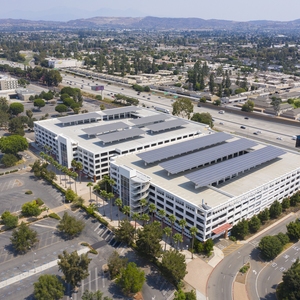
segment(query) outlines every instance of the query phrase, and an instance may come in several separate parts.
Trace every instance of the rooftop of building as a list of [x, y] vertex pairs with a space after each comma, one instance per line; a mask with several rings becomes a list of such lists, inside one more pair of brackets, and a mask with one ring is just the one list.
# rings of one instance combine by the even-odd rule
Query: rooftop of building
[[[162, 168], [158, 163], [152, 164], [146, 166], [143, 160], [136, 155], [139, 153], [122, 155], [114, 158], [114, 160], [118, 165], [122, 165], [134, 168], [138, 171], [145, 174], [151, 178], [151, 182], [165, 190], [197, 206], [202, 207], [202, 201], [212, 208], [225, 203], [233, 198], [241, 195], [257, 188], [296, 169], [300, 169], [300, 155], [293, 152], [286, 152], [286, 153], [271, 161], [263, 164], [250, 170], [246, 171], [242, 174], [225, 182], [212, 187], [204, 187], [195, 189], [195, 184], [188, 180], [185, 176], [195, 170], [183, 172], [176, 175], [168, 175], [167, 171]], [[267, 145], [258, 144], [251, 149], [256, 150], [264, 148]], [[229, 142], [239, 139], [233, 136]]]
[[[104, 144], [100, 139], [100, 135], [87, 137], [89, 136], [84, 130], [98, 126], [113, 124], [122, 122], [128, 125], [128, 129], [135, 126], [133, 122], [134, 118], [126, 118], [110, 120], [106, 120], [90, 123], [88, 123], [65, 126], [62, 123], [63, 118], [54, 118], [35, 122], [35, 124], [42, 126], [56, 135], [61, 135], [75, 142], [77, 142], [79, 147], [85, 149], [90, 152], [97, 153], [119, 149], [125, 151], [136, 147], [141, 147], [147, 144], [155, 143], [168, 139], [172, 139], [178, 136], [193, 134], [201, 134], [208, 131], [205, 124], [198, 123], [191, 121], [186, 121], [186, 124], [177, 128], [167, 130], [156, 133], [150, 133], [147, 127], [140, 128], [144, 131], [144, 133], [136, 137]], [[166, 116], [168, 117], [163, 123], [172, 121], [177, 119], [182, 121], [182, 119], [171, 115], [158, 112], [152, 109], [138, 108], [134, 115], [142, 118], [161, 115], [163, 120]], [[110, 111], [109, 110], [93, 112], [94, 116], [98, 114], [100, 118], [108, 113]], [[105, 136], [107, 136], [111, 133], [106, 133]], [[82, 115], [74, 115], [74, 117], [80, 116]], [[112, 131], [111, 134], [115, 132], [116, 131]]]

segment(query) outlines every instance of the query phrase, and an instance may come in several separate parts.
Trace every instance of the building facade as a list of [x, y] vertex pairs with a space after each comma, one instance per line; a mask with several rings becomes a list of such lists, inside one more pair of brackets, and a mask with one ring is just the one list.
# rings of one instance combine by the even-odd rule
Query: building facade
[[18, 80], [7, 76], [0, 75], [0, 90], [8, 90], [17, 89], [18, 87]]

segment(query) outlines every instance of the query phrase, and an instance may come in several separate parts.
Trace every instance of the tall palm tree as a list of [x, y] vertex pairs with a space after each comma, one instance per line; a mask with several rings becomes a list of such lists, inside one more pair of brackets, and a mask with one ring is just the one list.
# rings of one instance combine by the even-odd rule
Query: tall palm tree
[[71, 190], [71, 179], [70, 179], [72, 175], [72, 170], [71, 172], [68, 168], [66, 175], [67, 174], [69, 178], [69, 187]]
[[119, 213], [121, 206], [122, 208], [122, 204], [123, 204], [121, 199], [120, 198], [116, 198], [115, 203], [118, 208], [119, 211], [118, 212], [118, 225], [119, 227], [120, 219], [120, 214]]
[[146, 199], [141, 199], [140, 201], [140, 205], [142, 208], [142, 214], [144, 214], [144, 207], [147, 206], [148, 203]]
[[176, 217], [172, 214], [173, 215], [169, 215], [168, 218], [171, 224], [172, 234], [173, 237], [173, 230], [174, 224], [176, 220]]
[[96, 196], [96, 200], [98, 206], [98, 195], [100, 195], [100, 186], [97, 184], [96, 183], [93, 187], [93, 191], [94, 189]]
[[148, 214], [142, 214], [141, 217], [140, 217], [143, 222], [143, 226], [145, 226], [145, 222], [149, 222], [150, 218]]
[[75, 188], [75, 192], [77, 195], [77, 190], [76, 179], [78, 176], [77, 172], [71, 172], [71, 176], [74, 180]]
[[[178, 220], [180, 221], [178, 222], [181, 228], [182, 242], [183, 240], [183, 235], [185, 226], [186, 228], [187, 222], [187, 221], [183, 219], [180, 219], [182, 220]], [[183, 249], [183, 242], [182, 244], [182, 251]]]
[[59, 169], [60, 177], [59, 175], [60, 180], [60, 184], [62, 184], [61, 178], [62, 176], [62, 170], [63, 166], [59, 164], [57, 166], [58, 171]]
[[89, 187], [90, 194], [90, 198], [92, 201], [91, 190], [93, 186], [94, 186], [92, 182], [88, 182], [87, 185], [87, 187]]
[[165, 227], [163, 230], [164, 235], [165, 233], [165, 250], [166, 252], [166, 248], [167, 240], [171, 235], [172, 232], [170, 227]]
[[158, 211], [158, 213], [161, 219], [161, 225], [163, 229], [163, 223], [166, 216], [166, 211], [162, 209]]
[[106, 199], [108, 194], [105, 190], [100, 190], [100, 194], [103, 199], [103, 208], [104, 214], [103, 214], [105, 217], [105, 208], [104, 199]]
[[156, 211], [156, 207], [154, 203], [150, 203], [149, 206], [149, 212], [151, 213], [152, 219], [152, 224], [154, 220], [154, 212]]
[[173, 239], [176, 244], [177, 242], [177, 250], [179, 246], [179, 245], [180, 244], [178, 243], [183, 241], [182, 237], [180, 233], [176, 233], [173, 235]]
[[79, 178], [81, 184], [81, 179], [83, 166], [81, 162], [77, 162], [77, 168], [79, 172]]
[[110, 203], [110, 218], [112, 222], [112, 201], [114, 197], [114, 194], [112, 192], [108, 192], [110, 193], [107, 193], [107, 198], [106, 198]]
[[62, 171], [65, 175], [65, 187], [67, 187], [67, 180], [66, 175], [67, 177], [68, 168], [64, 166], [62, 167]]
[[102, 182], [106, 183], [105, 184], [105, 189], [108, 193], [108, 186], [109, 184], [112, 188], [113, 185], [115, 185], [115, 181], [108, 176], [109, 175], [104, 175], [102, 178]]
[[132, 218], [135, 222], [135, 231], [136, 233], [136, 228], [137, 220], [141, 219], [140, 218], [140, 217], [139, 213], [136, 213], [136, 212], [132, 214]]
[[192, 237], [192, 258], [193, 260], [194, 245], [194, 240], [196, 235], [198, 231], [198, 228], [194, 226], [190, 228], [190, 233]]
[[128, 220], [128, 216], [130, 213], [130, 206], [124, 206], [122, 210], [123, 214], [126, 215], [126, 220]]

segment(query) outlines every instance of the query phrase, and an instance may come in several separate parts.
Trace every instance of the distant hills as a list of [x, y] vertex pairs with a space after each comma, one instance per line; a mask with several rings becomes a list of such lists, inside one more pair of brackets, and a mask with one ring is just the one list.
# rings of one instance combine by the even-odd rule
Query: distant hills
[[19, 19], [0, 19], [0, 30], [19, 27], [26, 28], [78, 28], [111, 28], [122, 29], [120, 28], [131, 29], [158, 30], [239, 30], [255, 30], [259, 29], [274, 30], [300, 30], [300, 19], [286, 22], [261, 20], [255, 21], [241, 22], [215, 19], [207, 20], [199, 18], [163, 18], [147, 16], [149, 17], [103, 17], [99, 16], [97, 17], [76, 19], [64, 22], [60, 21], [34, 21]]

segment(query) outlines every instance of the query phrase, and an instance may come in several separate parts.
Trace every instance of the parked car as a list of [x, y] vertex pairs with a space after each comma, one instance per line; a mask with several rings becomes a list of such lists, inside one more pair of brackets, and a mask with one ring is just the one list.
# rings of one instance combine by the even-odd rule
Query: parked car
[[242, 129], [246, 129], [246, 127], [244, 126], [239, 127]]

